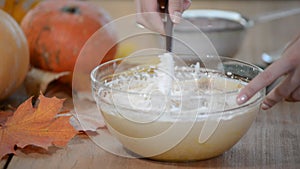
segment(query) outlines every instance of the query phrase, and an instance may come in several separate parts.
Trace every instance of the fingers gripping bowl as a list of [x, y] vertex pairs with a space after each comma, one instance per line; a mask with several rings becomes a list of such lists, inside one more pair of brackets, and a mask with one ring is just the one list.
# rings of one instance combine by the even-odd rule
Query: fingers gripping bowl
[[[124, 147], [140, 157], [144, 157], [164, 161], [183, 161], [202, 160], [218, 156], [231, 148], [248, 130], [255, 118], [259, 110], [261, 101], [265, 94], [265, 89], [261, 90], [249, 101], [242, 105], [237, 105], [235, 101], [237, 95], [241, 88], [247, 84], [254, 77], [261, 72], [261, 69], [251, 64], [229, 58], [221, 58], [219, 63], [215, 69], [207, 69], [200, 59], [195, 59], [175, 62], [173, 75], [160, 66], [159, 56], [140, 56], [138, 57], [130, 57], [111, 61], [103, 64], [95, 68], [91, 74], [93, 96], [111, 134], [117, 138]], [[148, 59], [151, 57], [152, 62], [142, 63], [136, 60]], [[161, 90], [161, 84], [169, 86], [162, 88], [168, 90]], [[167, 84], [165, 80], [169, 78], [172, 83]]]

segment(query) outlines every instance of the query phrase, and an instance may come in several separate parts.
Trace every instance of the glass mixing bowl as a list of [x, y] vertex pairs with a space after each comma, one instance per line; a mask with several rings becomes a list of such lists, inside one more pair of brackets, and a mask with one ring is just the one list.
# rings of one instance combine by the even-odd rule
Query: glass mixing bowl
[[188, 56], [175, 58], [173, 72], [168, 70], [167, 65], [161, 65], [159, 55], [152, 56], [135, 56], [114, 60], [100, 65], [93, 70], [91, 74], [93, 96], [110, 133], [128, 150], [137, 157], [148, 158], [163, 161], [189, 161], [206, 159], [218, 156], [228, 150], [240, 140], [250, 127], [260, 109], [260, 105], [265, 94], [265, 89], [259, 91], [256, 95], [243, 105], [237, 105], [235, 99], [241, 88], [263, 70], [256, 66], [239, 60], [219, 56], [214, 66], [207, 67], [200, 58], [188, 59]]

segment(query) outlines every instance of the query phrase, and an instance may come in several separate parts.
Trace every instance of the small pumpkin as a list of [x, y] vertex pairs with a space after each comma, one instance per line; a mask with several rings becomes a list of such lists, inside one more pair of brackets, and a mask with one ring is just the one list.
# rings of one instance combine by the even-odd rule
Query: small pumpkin
[[1, 20], [0, 29], [0, 60], [1, 58], [0, 65], [0, 100], [1, 100], [7, 97], [19, 87], [22, 83], [25, 78], [29, 68], [29, 51], [27, 41], [25, 36], [22, 30], [16, 21], [8, 14], [2, 10], [0, 10], [0, 22]]
[[[41, 69], [57, 72], [73, 71], [78, 55], [85, 43], [90, 37], [94, 33], [110, 21], [109, 14], [105, 12], [102, 8], [98, 7], [87, 1], [65, 0], [53, 0], [49, 1], [42, 1], [33, 9], [29, 11], [21, 22], [21, 26], [25, 33], [29, 42], [31, 61], [32, 65]], [[105, 47], [115, 43], [116, 39], [112, 29], [107, 31], [106, 37], [103, 37], [106, 42], [94, 47], [97, 48]], [[113, 59], [116, 52], [116, 46], [108, 51], [102, 61], [103, 62]], [[71, 81], [69, 76], [67, 83]]]
[[41, 1], [42, 0], [1, 0], [0, 3], [0, 8], [7, 12], [8, 13], [19, 23], [20, 23], [22, 19], [29, 10], [31, 9]]

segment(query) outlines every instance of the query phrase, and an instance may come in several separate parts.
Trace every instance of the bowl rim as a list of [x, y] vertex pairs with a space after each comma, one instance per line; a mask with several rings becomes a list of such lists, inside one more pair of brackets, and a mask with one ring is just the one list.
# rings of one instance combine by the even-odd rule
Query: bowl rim
[[[218, 31], [222, 31], [226, 30], [229, 31], [238, 30], [242, 30], [253, 26], [253, 21], [246, 17], [240, 13], [236, 11], [229, 10], [213, 9], [191, 9], [187, 10], [183, 13], [182, 18], [187, 20], [190, 18], [215, 18], [224, 19], [236, 22], [240, 24], [241, 24], [242, 27], [238, 27], [234, 29], [232, 28], [228, 29], [224, 28], [211, 31], [212, 32]], [[206, 32], [210, 32], [209, 30]]]
[[[92, 88], [94, 87], [93, 83], [99, 83], [101, 87], [106, 89], [133, 95], [142, 95], [146, 94], [147, 96], [147, 93], [129, 92], [122, 90], [116, 89], [103, 85], [103, 83], [98, 82], [95, 77], [96, 77], [97, 70], [104, 66], [123, 60], [129, 57], [124, 57], [126, 58], [120, 58], [109, 61], [101, 64], [97, 66], [91, 71], [90, 76], [92, 82], [91, 83]], [[266, 87], [265, 87], [260, 90], [260, 91], [256, 92], [261, 94], [256, 98], [252, 100], [251, 98], [250, 100], [245, 103], [236, 107], [226, 109], [225, 107], [224, 110], [219, 110], [211, 112], [208, 114], [213, 115], [227, 112], [229, 113], [235, 110], [239, 110], [248, 107], [261, 103], [266, 94]], [[221, 60], [225, 60], [232, 61], [244, 64], [244, 65], [249, 66], [256, 69], [261, 73], [263, 69], [251, 63], [246, 62], [238, 59], [220, 56], [219, 56]], [[241, 90], [239, 89], [234, 89], [236, 90], [225, 91], [227, 92], [214, 93], [213, 96], [220, 96], [220, 95], [225, 96], [224, 98], [228, 97], [231, 95], [235, 94]], [[202, 94], [199, 96], [188, 96], [191, 98], [195, 97], [195, 98], [212, 96], [211, 94]], [[171, 98], [174, 97], [181, 97], [177, 95], [175, 96], [171, 96]], [[134, 56], [132, 57], [136, 57], [138, 56]], [[210, 69], [205, 69], [208, 70]]]

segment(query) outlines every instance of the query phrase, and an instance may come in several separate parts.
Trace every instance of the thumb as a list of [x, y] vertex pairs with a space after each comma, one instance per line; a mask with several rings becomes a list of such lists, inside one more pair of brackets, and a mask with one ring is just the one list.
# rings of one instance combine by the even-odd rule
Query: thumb
[[184, 9], [184, 0], [169, 0], [169, 10], [168, 8], [170, 16], [173, 23], [179, 23], [181, 18], [182, 13]]

